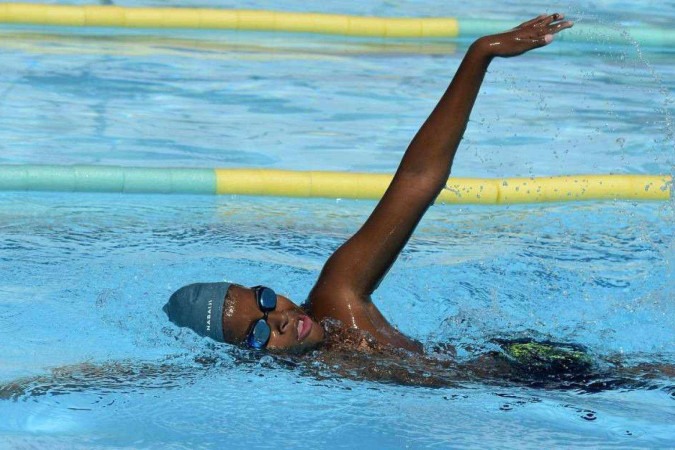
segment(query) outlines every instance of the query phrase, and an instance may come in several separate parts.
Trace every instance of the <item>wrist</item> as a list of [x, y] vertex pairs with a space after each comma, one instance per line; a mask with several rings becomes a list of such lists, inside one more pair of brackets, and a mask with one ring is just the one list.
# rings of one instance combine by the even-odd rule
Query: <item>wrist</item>
[[467, 54], [470, 54], [477, 58], [484, 60], [489, 63], [495, 56], [488, 36], [482, 36], [484, 37], [475, 40], [467, 52]]
[[485, 59], [489, 62], [491, 60], [496, 56], [493, 50], [492, 45], [490, 38], [492, 36], [485, 36], [478, 39], [471, 44], [469, 51], [477, 56], [477, 57]]

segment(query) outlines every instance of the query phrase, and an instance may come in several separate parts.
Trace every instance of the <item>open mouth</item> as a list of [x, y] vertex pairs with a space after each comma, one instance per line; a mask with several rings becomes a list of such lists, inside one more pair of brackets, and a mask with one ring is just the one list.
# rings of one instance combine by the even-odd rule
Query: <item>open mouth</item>
[[313, 325], [311, 319], [304, 315], [300, 315], [297, 324], [297, 331], [298, 341], [304, 340], [309, 334], [311, 330]]

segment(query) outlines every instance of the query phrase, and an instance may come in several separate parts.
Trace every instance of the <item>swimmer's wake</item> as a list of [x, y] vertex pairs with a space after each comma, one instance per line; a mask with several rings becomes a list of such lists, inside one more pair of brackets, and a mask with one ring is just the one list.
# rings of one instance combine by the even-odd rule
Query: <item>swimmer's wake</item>
[[485, 353], [465, 362], [457, 362], [453, 357], [432, 351], [428, 356], [421, 357], [412, 353], [383, 347], [366, 352], [354, 352], [348, 348], [318, 351], [302, 356], [280, 355], [265, 355], [262, 360], [260, 353], [231, 348], [225, 356], [219, 351], [211, 351], [195, 357], [171, 358], [161, 362], [127, 360], [100, 364], [84, 363], [52, 369], [51, 374], [18, 379], [0, 385], [0, 400], [25, 401], [32, 397], [90, 393], [104, 395], [140, 393], [150, 390], [180, 389], [208, 377], [224, 375], [231, 370], [256, 372], [262, 370], [268, 375], [271, 371], [290, 370], [309, 378], [329, 383], [333, 380], [346, 379], [359, 382], [370, 382], [430, 388], [463, 388], [478, 384], [500, 386], [518, 386], [538, 389], [567, 390], [590, 393], [612, 390], [658, 389], [671, 394], [675, 393], [675, 366], [664, 362], [626, 365], [617, 358], [594, 360], [580, 345], [522, 340], [500, 341], [503, 350]]

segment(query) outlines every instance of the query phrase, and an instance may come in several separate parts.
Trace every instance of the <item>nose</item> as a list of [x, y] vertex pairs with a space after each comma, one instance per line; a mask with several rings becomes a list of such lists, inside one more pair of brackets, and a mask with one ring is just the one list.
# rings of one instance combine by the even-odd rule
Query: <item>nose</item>
[[268, 323], [272, 329], [277, 330], [278, 334], [283, 334], [287, 332], [290, 328], [290, 319], [286, 311], [273, 311], [268, 314]]

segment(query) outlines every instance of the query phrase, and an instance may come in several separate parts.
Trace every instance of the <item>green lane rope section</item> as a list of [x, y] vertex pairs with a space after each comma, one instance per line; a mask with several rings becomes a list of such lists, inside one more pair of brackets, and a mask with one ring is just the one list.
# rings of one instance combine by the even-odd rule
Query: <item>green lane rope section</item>
[[214, 169], [176, 169], [78, 165], [72, 166], [40, 165], [8, 165], [0, 167], [0, 190], [61, 191], [86, 192], [162, 193], [216, 194], [216, 179]]
[[[0, 3], [0, 23], [38, 25], [98, 27], [219, 29], [307, 33], [386, 38], [449, 38], [464, 37], [471, 38], [502, 31], [513, 27], [514, 21], [481, 19], [435, 18], [411, 18], [373, 17], [333, 14], [282, 12], [278, 11], [195, 8], [149, 8], [90, 5], [80, 6], [19, 3]], [[645, 46], [669, 47], [675, 45], [675, 30], [645, 26], [628, 28], [580, 23], [557, 38], [569, 41], [627, 44], [634, 40]]]
[[[391, 181], [392, 175], [384, 174], [262, 169], [231, 169], [149, 168], [106, 166], [0, 165], [0, 191], [49, 191], [187, 194], [271, 196], [307, 198], [312, 197], [329, 198], [380, 199]], [[542, 203], [591, 200], [667, 200], [671, 197], [672, 177], [665, 175], [568, 175], [562, 176], [496, 179], [451, 177], [438, 199], [438, 203], [469, 204], [501, 204]]]

